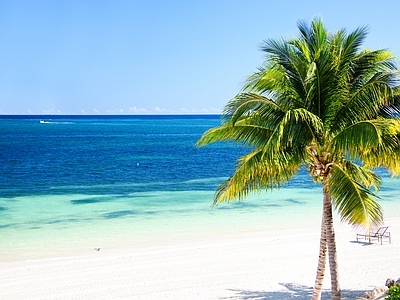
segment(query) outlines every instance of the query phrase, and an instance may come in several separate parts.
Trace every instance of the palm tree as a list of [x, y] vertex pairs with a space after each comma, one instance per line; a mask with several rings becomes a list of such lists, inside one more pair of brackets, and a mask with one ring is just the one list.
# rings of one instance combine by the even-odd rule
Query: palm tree
[[322, 185], [323, 202], [319, 259], [313, 299], [320, 299], [322, 284], [325, 271], [326, 252], [328, 255], [331, 277], [332, 299], [340, 299], [335, 237], [332, 212], [335, 208], [343, 220], [354, 226], [362, 226], [368, 229], [383, 222], [382, 210], [376, 200], [382, 179], [370, 169], [384, 166], [393, 174], [400, 174], [400, 88], [393, 56], [386, 50], [360, 50], [367, 33], [367, 27], [361, 27], [350, 33], [343, 29], [331, 34], [326, 30], [321, 20], [317, 18], [310, 23], [298, 22], [299, 35], [296, 39], [266, 40], [261, 49], [266, 55], [264, 65], [248, 78], [242, 91], [226, 104], [221, 117], [222, 124], [205, 132], [196, 145], [201, 146], [220, 141], [233, 141], [251, 147], [251, 151], [240, 158], [233, 175], [219, 186], [214, 198], [214, 204], [232, 200], [241, 200], [251, 192], [277, 188], [291, 179], [302, 167], [306, 167], [314, 181]]

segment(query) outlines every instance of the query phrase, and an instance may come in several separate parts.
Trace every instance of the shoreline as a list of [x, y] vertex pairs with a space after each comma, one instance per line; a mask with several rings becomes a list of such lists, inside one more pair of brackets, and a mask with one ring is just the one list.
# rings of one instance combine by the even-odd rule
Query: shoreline
[[[164, 240], [152, 244], [119, 246], [101, 248], [99, 252], [93, 249], [62, 255], [35, 259], [0, 262], [0, 299], [27, 299], [34, 296], [41, 299], [68, 298], [93, 299], [127, 298], [150, 299], [244, 299], [248, 298], [285, 299], [309, 299], [314, 283], [318, 257], [319, 237], [319, 228], [305, 226], [294, 229], [277, 229], [241, 232], [222, 235], [218, 233], [198, 237]], [[398, 278], [398, 263], [400, 224], [398, 218], [390, 217], [385, 221], [392, 235], [392, 244], [368, 244], [355, 242], [355, 232], [349, 225], [335, 224], [338, 255], [340, 281], [343, 292], [343, 299], [355, 299], [363, 296], [365, 291], [372, 291], [375, 287], [384, 286], [386, 278]], [[329, 299], [329, 267], [327, 266], [324, 283], [323, 299]]]

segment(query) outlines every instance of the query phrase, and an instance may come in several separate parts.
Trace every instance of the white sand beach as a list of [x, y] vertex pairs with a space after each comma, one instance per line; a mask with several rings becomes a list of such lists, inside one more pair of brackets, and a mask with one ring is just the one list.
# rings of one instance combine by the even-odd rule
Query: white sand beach
[[[122, 248], [116, 247], [102, 248], [98, 251], [93, 248], [87, 249], [81, 253], [19, 261], [9, 261], [0, 263], [0, 299], [310, 299], [314, 282], [318, 256], [319, 228], [305, 228], [240, 233], [228, 235], [213, 234], [208, 237], [196, 237], [144, 245], [134, 245]], [[376, 244], [355, 243], [355, 233], [350, 226], [340, 224], [336, 228], [340, 279], [343, 299], [356, 299], [378, 286], [384, 286], [386, 278], [399, 278], [400, 222], [395, 218], [385, 220], [392, 235], [392, 243]], [[329, 299], [329, 272], [326, 272], [323, 299]]]

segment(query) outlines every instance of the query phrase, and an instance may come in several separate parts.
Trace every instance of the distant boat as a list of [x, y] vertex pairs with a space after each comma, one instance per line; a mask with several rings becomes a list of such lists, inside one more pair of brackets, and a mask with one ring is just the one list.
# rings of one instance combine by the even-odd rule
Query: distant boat
[[40, 120], [40, 124], [48, 124], [49, 122], [42, 120]]

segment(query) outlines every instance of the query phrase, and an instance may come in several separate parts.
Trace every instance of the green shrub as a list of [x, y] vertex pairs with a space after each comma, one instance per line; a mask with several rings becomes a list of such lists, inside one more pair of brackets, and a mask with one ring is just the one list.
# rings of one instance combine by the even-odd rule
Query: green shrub
[[393, 286], [391, 286], [387, 292], [388, 297], [387, 297], [384, 299], [391, 300], [400, 300], [400, 284]]

